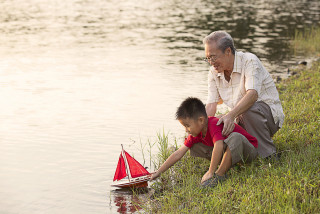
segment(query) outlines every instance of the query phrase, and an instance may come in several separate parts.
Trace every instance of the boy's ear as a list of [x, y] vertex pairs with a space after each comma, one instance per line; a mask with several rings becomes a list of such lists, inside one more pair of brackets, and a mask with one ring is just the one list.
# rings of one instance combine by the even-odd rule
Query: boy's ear
[[204, 116], [200, 116], [198, 119], [198, 121], [202, 124], [206, 123], [205, 122], [205, 117]]

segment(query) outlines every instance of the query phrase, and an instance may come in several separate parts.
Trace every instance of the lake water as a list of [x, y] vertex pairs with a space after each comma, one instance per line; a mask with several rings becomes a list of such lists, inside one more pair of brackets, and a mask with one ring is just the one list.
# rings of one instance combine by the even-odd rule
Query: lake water
[[[144, 162], [140, 146], [155, 141], [156, 133], [169, 132], [170, 143], [176, 137], [181, 143], [185, 131], [174, 118], [176, 108], [185, 97], [196, 96], [205, 102], [207, 94], [207, 76], [208, 66], [200, 59], [205, 56], [201, 39], [212, 31], [222, 29], [228, 31], [234, 38], [237, 49], [255, 53], [273, 75], [285, 76], [286, 68], [295, 64], [305, 56], [293, 56], [289, 48], [289, 39], [293, 37], [295, 29], [320, 24], [320, 8], [318, 0], [300, 1], [273, 0], [269, 1], [198, 1], [104, 0], [2, 0], [0, 4], [0, 99], [0, 213], [9, 214], [50, 213], [132, 213], [136, 210], [131, 204], [132, 196], [127, 192], [120, 192], [110, 187], [121, 148], [120, 144], [124, 144], [126, 150], [138, 160]], [[154, 146], [152, 155], [158, 151]]]

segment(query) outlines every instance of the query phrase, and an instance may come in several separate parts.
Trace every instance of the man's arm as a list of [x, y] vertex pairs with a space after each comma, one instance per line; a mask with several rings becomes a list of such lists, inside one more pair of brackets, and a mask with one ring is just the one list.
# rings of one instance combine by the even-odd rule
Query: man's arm
[[164, 172], [168, 169], [178, 161], [182, 158], [189, 149], [187, 146], [183, 145], [178, 149], [178, 150], [171, 154], [168, 158], [155, 173], [153, 173], [150, 180], [153, 180], [160, 176], [160, 174]]
[[215, 142], [214, 147], [212, 153], [211, 161], [209, 169], [202, 178], [201, 183], [202, 183], [207, 180], [213, 177], [214, 173], [216, 170], [221, 161], [223, 154], [223, 140], [219, 140]]
[[208, 116], [214, 116], [216, 112], [218, 102], [216, 102], [212, 103], [206, 104], [206, 111]]
[[258, 98], [258, 94], [256, 90], [252, 89], [249, 90], [248, 89], [245, 95], [231, 111], [222, 117], [221, 117], [217, 123], [217, 125], [220, 125], [223, 121], [224, 125], [223, 130], [222, 129], [222, 134], [225, 136], [229, 135], [233, 130], [234, 128], [234, 121], [236, 117], [237, 117], [246, 111], [256, 102]]
[[208, 97], [206, 103], [206, 111], [208, 116], [215, 116], [219, 100], [221, 100], [218, 89], [215, 79], [214, 74], [215, 73], [211, 68], [208, 74]]
[[258, 98], [258, 94], [256, 90], [252, 89], [249, 90], [248, 89], [245, 95], [238, 103], [229, 113], [231, 112], [234, 116], [235, 119], [237, 117], [246, 111], [256, 102]]

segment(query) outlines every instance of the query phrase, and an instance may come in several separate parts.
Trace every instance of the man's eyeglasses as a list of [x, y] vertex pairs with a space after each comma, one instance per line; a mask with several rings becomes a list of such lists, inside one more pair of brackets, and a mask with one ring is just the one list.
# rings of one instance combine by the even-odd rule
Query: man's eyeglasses
[[210, 63], [214, 64], [212, 63], [216, 63], [214, 62], [222, 55], [217, 55], [219, 56], [212, 56], [204, 58], [202, 59], [205, 61], [210, 64]]

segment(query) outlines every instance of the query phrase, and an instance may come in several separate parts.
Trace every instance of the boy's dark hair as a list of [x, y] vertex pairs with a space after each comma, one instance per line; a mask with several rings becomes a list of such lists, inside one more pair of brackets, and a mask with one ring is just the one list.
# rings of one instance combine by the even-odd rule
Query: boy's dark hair
[[188, 98], [184, 100], [178, 108], [176, 114], [176, 118], [177, 120], [182, 119], [190, 118], [195, 120], [199, 118], [201, 116], [207, 117], [205, 106], [202, 102], [202, 101], [197, 98], [192, 97], [188, 97]]

